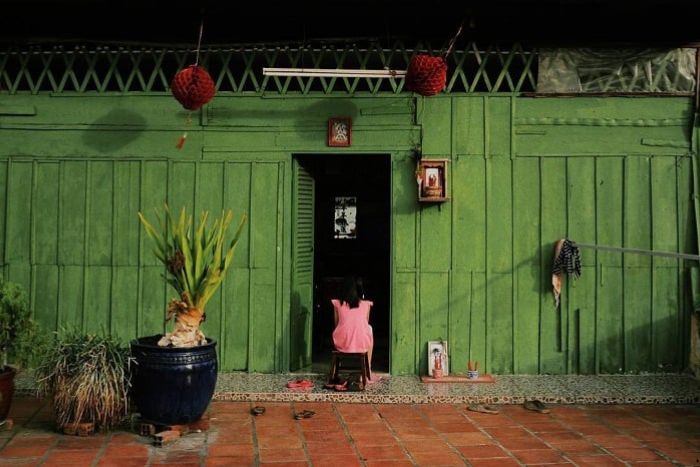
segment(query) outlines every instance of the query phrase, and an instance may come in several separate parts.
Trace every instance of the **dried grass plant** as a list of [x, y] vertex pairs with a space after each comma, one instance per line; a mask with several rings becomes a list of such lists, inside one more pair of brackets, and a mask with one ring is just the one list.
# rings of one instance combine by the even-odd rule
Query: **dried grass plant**
[[36, 371], [39, 396], [52, 395], [56, 422], [59, 428], [73, 424], [91, 422], [95, 424], [95, 428], [103, 431], [108, 430], [119, 424], [128, 415], [129, 409], [128, 391], [130, 386], [130, 371], [131, 359], [128, 348], [122, 345], [119, 339], [104, 335], [84, 335], [75, 330], [58, 332], [55, 340], [49, 348]]

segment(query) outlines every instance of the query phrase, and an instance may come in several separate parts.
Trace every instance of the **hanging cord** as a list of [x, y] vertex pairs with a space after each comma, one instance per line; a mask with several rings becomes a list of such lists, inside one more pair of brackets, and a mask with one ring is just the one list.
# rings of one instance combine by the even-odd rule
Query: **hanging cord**
[[462, 21], [456, 33], [452, 38], [446, 51], [443, 55], [443, 59], [446, 59], [452, 52], [457, 39], [461, 34], [464, 26], [465, 20], [462, 20]]
[[[203, 25], [204, 21], [203, 16], [200, 23], [199, 33], [196, 50], [195, 67], [198, 67], [200, 55], [201, 44], [203, 33]], [[180, 137], [175, 147], [179, 150], [182, 149], [187, 139], [187, 130]], [[191, 125], [192, 117], [192, 111], [188, 112], [185, 124], [186, 128]]]
[[201, 43], [203, 32], [203, 21], [204, 23], [203, 17], [200, 23], [200, 25], [199, 34], [196, 51], [196, 55], [195, 66], [198, 66], [199, 60]]

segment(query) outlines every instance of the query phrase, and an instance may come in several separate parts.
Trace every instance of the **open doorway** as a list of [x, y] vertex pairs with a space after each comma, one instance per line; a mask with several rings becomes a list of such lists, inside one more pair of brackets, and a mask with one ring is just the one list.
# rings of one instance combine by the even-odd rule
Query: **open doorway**
[[313, 314], [311, 326], [311, 371], [319, 373], [327, 372], [333, 347], [331, 335], [334, 327], [333, 310], [330, 300], [338, 296], [344, 276], [352, 274], [361, 277], [364, 283], [365, 297], [375, 303], [369, 318], [374, 333], [373, 371], [389, 372], [390, 314], [390, 155], [358, 155], [340, 154], [336, 155], [296, 155], [296, 163], [313, 179]]

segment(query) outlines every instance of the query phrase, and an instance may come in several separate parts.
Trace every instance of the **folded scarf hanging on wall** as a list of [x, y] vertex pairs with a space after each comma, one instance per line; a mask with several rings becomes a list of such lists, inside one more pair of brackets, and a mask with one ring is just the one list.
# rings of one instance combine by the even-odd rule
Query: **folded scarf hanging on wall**
[[581, 276], [581, 262], [579, 249], [574, 243], [567, 239], [561, 239], [556, 244], [553, 264], [552, 269], [552, 278], [553, 292], [555, 304], [555, 308], [559, 308], [561, 291], [561, 277], [562, 273], [572, 274], [576, 280]]

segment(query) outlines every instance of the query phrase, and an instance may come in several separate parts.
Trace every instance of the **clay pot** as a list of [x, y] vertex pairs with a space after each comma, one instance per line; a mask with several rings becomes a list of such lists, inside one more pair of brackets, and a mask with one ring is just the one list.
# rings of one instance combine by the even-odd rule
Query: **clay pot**
[[4, 368], [0, 367], [0, 422], [6, 419], [9, 412], [15, 390], [15, 386], [14, 382], [16, 374], [16, 370], [9, 366]]
[[443, 370], [441, 369], [436, 369], [433, 369], [433, 378], [438, 379], [443, 377]]

